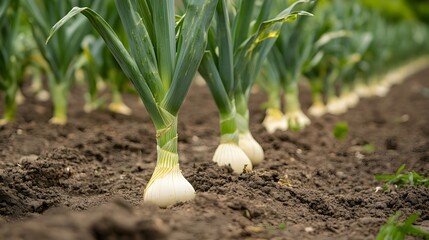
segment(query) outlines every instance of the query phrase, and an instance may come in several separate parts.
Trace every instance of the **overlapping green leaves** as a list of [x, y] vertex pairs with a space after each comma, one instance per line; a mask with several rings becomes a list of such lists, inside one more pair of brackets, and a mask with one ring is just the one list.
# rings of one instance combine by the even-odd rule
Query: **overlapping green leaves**
[[187, 9], [185, 17], [177, 30], [181, 33], [176, 37], [175, 30], [176, 26], [173, 1], [159, 1], [117, 0], [116, 2], [130, 45], [131, 55], [127, 50], [109, 25], [101, 16], [91, 9], [75, 7], [51, 29], [49, 40], [56, 31], [72, 18], [80, 13], [84, 15], [103, 38], [110, 50], [129, 79], [133, 82], [154, 122], [157, 127], [162, 127], [169, 123], [162, 116], [161, 109], [166, 109], [171, 115], [176, 115], [189, 88], [190, 84], [203, 55], [206, 44], [206, 34], [218, 0], [200, 1], [196, 0], [187, 2]]

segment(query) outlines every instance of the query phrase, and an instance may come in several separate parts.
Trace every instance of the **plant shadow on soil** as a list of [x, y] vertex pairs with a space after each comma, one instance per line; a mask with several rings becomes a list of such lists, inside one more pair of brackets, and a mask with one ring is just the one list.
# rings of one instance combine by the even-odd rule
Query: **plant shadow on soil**
[[[383, 184], [374, 180], [374, 174], [392, 174], [405, 162], [407, 170], [412, 170], [427, 176], [429, 172], [429, 99], [421, 90], [429, 88], [429, 83], [425, 78], [429, 73], [428, 68], [412, 76], [402, 84], [394, 87], [386, 97], [365, 99], [355, 108], [340, 116], [327, 115], [319, 119], [312, 119], [312, 125], [301, 132], [277, 132], [271, 135], [266, 133], [261, 124], [265, 113], [259, 107], [266, 97], [261, 91], [253, 95], [251, 101], [251, 127], [253, 135], [262, 145], [267, 156], [264, 163], [255, 167], [253, 172], [237, 175], [232, 174], [228, 168], [218, 166], [210, 161], [219, 141], [217, 110], [206, 87], [194, 85], [179, 116], [179, 146], [182, 171], [197, 191], [196, 200], [164, 209], [148, 204], [142, 204], [143, 190], [155, 166], [156, 152], [154, 129], [148, 116], [135, 96], [127, 95], [125, 100], [134, 110], [133, 116], [122, 116], [101, 110], [85, 115], [82, 110], [82, 88], [74, 88], [70, 96], [69, 123], [61, 127], [48, 124], [51, 104], [37, 102], [29, 96], [25, 104], [20, 106], [16, 123], [0, 128], [0, 239], [373, 239], [388, 216], [399, 210], [406, 215], [416, 212], [421, 214], [418, 224], [429, 227], [429, 188], [409, 186], [391, 191], [374, 191]], [[339, 121], [347, 121], [351, 130], [343, 141], [337, 140], [332, 136], [332, 130]], [[304, 109], [308, 108], [310, 102], [308, 89], [304, 87], [301, 94]], [[362, 147], [367, 144], [374, 144], [376, 151], [366, 154]]]

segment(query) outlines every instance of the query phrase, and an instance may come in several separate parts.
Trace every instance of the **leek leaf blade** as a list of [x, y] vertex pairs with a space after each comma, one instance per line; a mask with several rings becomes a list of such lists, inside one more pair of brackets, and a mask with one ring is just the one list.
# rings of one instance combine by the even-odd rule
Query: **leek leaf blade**
[[152, 20], [154, 27], [155, 25], [154, 32], [155, 40], [153, 44], [155, 48], [157, 59], [160, 76], [165, 88], [168, 89], [171, 83], [174, 67], [174, 63], [176, 51], [175, 26], [174, 1], [170, 0], [149, 0], [148, 2], [151, 8], [152, 13], [157, 13], [152, 15]]
[[233, 47], [231, 35], [230, 24], [228, 15], [227, 6], [226, 0], [219, 0], [216, 13], [217, 23], [217, 32], [219, 51], [219, 57], [218, 66], [220, 77], [222, 81], [225, 88], [226, 92], [230, 93], [234, 86], [233, 59]]
[[203, 56], [207, 41], [207, 32], [216, 8], [217, 0], [208, 0], [204, 1], [198, 0], [191, 0], [193, 1], [188, 1], [186, 15], [181, 29], [181, 33], [178, 40], [178, 45], [175, 68], [173, 76], [172, 83], [168, 92], [162, 103], [163, 108], [167, 109], [171, 114], [176, 115], [180, 107], [183, 102], [192, 80], [197, 70]]
[[222, 113], [229, 113], [231, 110], [231, 104], [228, 97], [228, 92], [223, 86], [220, 74], [214, 62], [212, 55], [210, 51], [206, 51], [201, 62], [199, 69], [200, 74], [205, 80], [213, 95], [216, 104], [221, 114]]
[[144, 24], [140, 17], [136, 13], [132, 11], [132, 6], [130, 0], [116, 0], [116, 5], [122, 22], [128, 38], [131, 50], [131, 54], [134, 58], [139, 69], [157, 102], [161, 101], [166, 91], [163, 88], [159, 74], [154, 48], [149, 35]]
[[243, 43], [240, 46], [235, 53], [235, 61], [236, 65], [234, 66], [235, 70], [236, 78], [240, 78], [241, 90], [247, 92], [254, 82], [256, 77], [260, 70], [267, 55], [273, 46], [277, 38], [279, 37], [281, 29], [283, 23], [294, 21], [300, 16], [311, 16], [313, 15], [305, 11], [292, 11], [296, 5], [308, 2], [307, 0], [300, 0], [291, 5], [286, 9], [281, 12], [274, 18], [262, 22], [259, 26], [258, 30]]

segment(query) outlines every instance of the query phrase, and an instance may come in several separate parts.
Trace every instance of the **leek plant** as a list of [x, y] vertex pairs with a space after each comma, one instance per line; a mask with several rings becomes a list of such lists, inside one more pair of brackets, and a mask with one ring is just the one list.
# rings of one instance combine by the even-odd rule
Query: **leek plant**
[[[276, 3], [275, 8], [280, 9], [285, 9], [272, 20], [264, 20], [258, 30], [262, 30], [261, 35], [252, 37], [255, 42], [245, 42], [251, 51], [242, 51], [238, 54], [237, 65], [238, 70], [237, 77], [239, 83], [235, 92], [235, 100], [237, 112], [237, 120], [240, 133], [240, 138], [239, 145], [246, 153], [250, 157], [251, 161], [257, 163], [263, 160], [263, 154], [262, 149], [250, 133], [249, 124], [249, 114], [248, 105], [251, 89], [254, 84], [268, 54], [275, 42], [281, 32], [282, 23], [296, 20], [300, 15], [305, 16], [311, 16], [313, 15], [305, 11], [292, 11], [298, 4], [310, 2], [307, 0], [295, 1], [292, 5], [287, 8], [286, 2], [281, 1]], [[256, 24], [250, 24], [249, 15], [251, 12], [245, 8], [237, 13], [242, 15], [234, 25], [234, 32], [252, 33]], [[262, 6], [263, 9], [257, 18], [256, 23], [260, 20], [263, 21], [268, 13], [264, 13], [265, 5]], [[239, 36], [238, 39], [243, 38], [243, 36]], [[249, 3], [246, 1], [245, 6]]]
[[[35, 95], [35, 98], [39, 101], [40, 101], [44, 102], [49, 100], [50, 96], [49, 92], [44, 88], [43, 74], [44, 74], [46, 68], [44, 68], [34, 61], [31, 66], [28, 67], [26, 73], [25, 71], [25, 76], [31, 77], [31, 81], [30, 92]], [[40, 53], [33, 53], [33, 56], [38, 54]]]
[[90, 30], [89, 26], [84, 26], [82, 23], [84, 19], [82, 18], [72, 24], [68, 24], [62, 29], [58, 33], [52, 40], [52, 44], [46, 45], [44, 43], [49, 34], [50, 27], [74, 5], [81, 5], [85, 4], [97, 8], [101, 5], [101, 1], [73, 0], [54, 0], [50, 1], [36, 0], [23, 0], [23, 4], [30, 17], [34, 38], [39, 49], [49, 68], [47, 72], [48, 84], [50, 90], [53, 103], [53, 116], [50, 120], [51, 123], [62, 125], [67, 122], [67, 116], [68, 94], [74, 79], [74, 74], [77, 69], [76, 64], [78, 56], [81, 51], [81, 43], [84, 37], [88, 34]]
[[[304, 12], [292, 12], [293, 8], [304, 1], [299, 1], [287, 8], [271, 19], [273, 1], [235, 1], [236, 5], [228, 6], [227, 0], [219, 0], [213, 25], [209, 33], [209, 42], [199, 70], [206, 81], [214, 98], [220, 114], [220, 123], [221, 141], [212, 159], [220, 165], [230, 165], [236, 174], [247, 170], [251, 170], [254, 164], [260, 163], [264, 156], [262, 148], [251, 135], [249, 128], [249, 113], [247, 104], [250, 93], [250, 89], [254, 82], [254, 75], [258, 73], [267, 54], [278, 35], [282, 23], [294, 20], [299, 15], [308, 14]], [[252, 23], [253, 16], [257, 19]]]
[[178, 113], [203, 56], [207, 40], [207, 32], [217, 5], [217, 0], [192, 0], [186, 1], [186, 12], [180, 19], [177, 25], [175, 21], [174, 0], [161, 1], [157, 0], [116, 0], [116, 5], [128, 39], [130, 50], [126, 49], [113, 30], [101, 16], [91, 9], [86, 7], [75, 7], [52, 28], [48, 40], [67, 22], [80, 13], [84, 15], [105, 41], [109, 49], [126, 75], [131, 81], [140, 95], [156, 129], [157, 149], [157, 163], [153, 174], [144, 192], [144, 201], [151, 202], [163, 207], [179, 202], [194, 199], [195, 191], [191, 185], [183, 176], [179, 167], [178, 142], [177, 129]]
[[19, 82], [23, 79], [25, 67], [29, 64], [28, 57], [32, 49], [26, 41], [26, 36], [21, 31], [20, 23], [22, 12], [20, 6], [22, 2], [18, 1], [5, 0], [0, 3], [0, 30], [1, 34], [0, 43], [0, 90], [4, 92], [5, 104], [4, 112], [2, 117], [0, 120], [0, 125], [4, 125], [14, 120], [15, 119], [17, 104], [19, 101]]
[[[303, 27], [308, 18], [300, 18], [291, 26], [286, 25], [281, 29], [281, 33], [273, 48], [269, 58], [269, 63], [272, 67], [268, 68], [267, 71], [271, 72], [270, 76], [278, 79], [265, 79], [265, 82], [272, 82], [272, 84], [277, 84], [277, 94], [272, 91], [268, 92], [269, 99], [265, 118], [263, 123], [266, 129], [272, 133], [277, 129], [286, 130], [286, 129], [299, 130], [310, 124], [309, 118], [302, 112], [299, 101], [298, 94], [298, 80], [302, 77], [303, 69], [305, 63], [309, 57], [313, 43], [313, 38], [303, 38]], [[281, 103], [281, 95], [280, 88], [283, 92], [285, 101], [285, 115], [280, 111]], [[312, 3], [308, 8], [309, 11], [313, 11], [317, 3]], [[285, 120], [285, 124], [280, 122]]]
[[123, 100], [122, 95], [127, 84], [127, 79], [122, 72], [117, 69], [118, 68], [117, 63], [108, 58], [106, 63], [101, 68], [106, 70], [107, 66], [112, 66], [106, 71], [107, 75], [102, 78], [108, 81], [111, 91], [111, 96], [112, 98], [110, 103], [107, 108], [112, 112], [119, 113], [125, 115], [131, 115], [132, 111], [130, 107], [127, 106]]
[[114, 58], [106, 47], [102, 38], [95, 39], [90, 35], [83, 40], [82, 46], [84, 54], [82, 56], [81, 61], [85, 79], [88, 86], [88, 91], [85, 96], [85, 100], [84, 111], [88, 113], [104, 105], [105, 99], [99, 97], [98, 92], [101, 84], [107, 83], [110, 89], [112, 101], [108, 106], [108, 109], [113, 112], [125, 115], [130, 115], [132, 111], [123, 101], [121, 92], [122, 92], [127, 80], [123, 73], [121, 71]]
[[281, 89], [281, 85], [280, 76], [276, 68], [275, 64], [276, 64], [274, 55], [272, 50], [267, 57], [267, 61], [265, 62], [258, 81], [259, 86], [261, 86], [267, 95], [267, 101], [262, 105], [266, 110], [266, 115], [262, 123], [265, 128], [267, 132], [271, 134], [278, 130], [286, 131], [288, 127], [286, 119], [281, 109], [281, 91], [278, 90]]
[[[100, 37], [96, 38], [91, 34], [86, 37], [82, 43], [83, 52], [81, 60], [84, 76], [88, 86], [88, 92], [85, 96], [86, 103], [84, 107], [85, 112], [90, 112], [98, 108], [105, 103], [105, 99], [102, 99], [97, 96], [99, 90], [104, 83], [106, 83], [110, 89], [112, 101], [108, 106], [108, 109], [113, 112], [125, 115], [129, 115], [133, 112], [123, 101], [121, 93], [128, 82], [114, 58], [104, 43], [103, 39]], [[121, 23], [120, 18], [116, 10], [114, 1], [103, 1], [103, 11], [99, 15], [105, 15], [108, 23], [114, 29], [121, 30], [116, 32], [120, 39], [126, 38], [125, 33], [121, 28]]]
[[87, 114], [99, 108], [104, 102], [104, 100], [98, 97], [98, 82], [103, 81], [98, 77], [100, 71], [97, 63], [97, 60], [94, 56], [93, 52], [98, 52], [101, 44], [105, 44], [101, 41], [96, 41], [92, 35], [87, 35], [83, 40], [82, 45], [83, 53], [80, 58], [77, 65], [82, 69], [88, 88], [87, 92], [85, 94], [85, 101], [84, 110]]
[[343, 50], [349, 54], [344, 56], [343, 61], [340, 61], [339, 68], [341, 69], [340, 76], [340, 89], [339, 101], [342, 102], [346, 109], [349, 109], [355, 107], [359, 101], [359, 97], [355, 90], [356, 88], [356, 82], [357, 74], [360, 68], [358, 64], [361, 64], [363, 55], [364, 55], [373, 39], [372, 34], [368, 32], [354, 32], [352, 36], [348, 41], [347, 48]]

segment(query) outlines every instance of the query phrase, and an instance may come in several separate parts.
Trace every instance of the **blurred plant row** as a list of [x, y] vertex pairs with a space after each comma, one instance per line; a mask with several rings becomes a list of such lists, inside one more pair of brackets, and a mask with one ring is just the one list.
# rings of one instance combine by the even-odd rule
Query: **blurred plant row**
[[[273, 132], [278, 129], [284, 130], [288, 129], [297, 130], [302, 129], [311, 122], [301, 109], [298, 97], [298, 83], [307, 81], [311, 87], [313, 103], [308, 112], [316, 118], [326, 113], [341, 114], [358, 103], [360, 97], [384, 96], [392, 85], [400, 82], [410, 73], [426, 65], [427, 61], [424, 57], [428, 52], [428, 26], [422, 23], [405, 20], [399, 21], [392, 21], [385, 17], [378, 11], [368, 8], [363, 4], [339, 0], [323, 1], [311, 7], [314, 18], [301, 18], [293, 25], [285, 25], [275, 45], [269, 55], [259, 83], [268, 93], [267, 114], [263, 123], [269, 132]], [[279, 98], [284, 94], [284, 102]], [[284, 106], [284, 115], [280, 109]]]
[[[325, 113], [340, 114], [357, 103], [359, 96], [384, 95], [391, 84], [398, 83], [405, 73], [413, 69], [402, 69], [390, 75], [391, 71], [428, 52], [428, 26], [415, 20], [419, 18], [425, 19], [424, 11], [429, 8], [427, 4], [416, 1], [364, 1], [351, 3], [347, 1], [337, 0], [323, 1], [308, 8], [315, 16], [300, 18], [293, 24], [284, 25], [278, 39], [270, 52], [257, 81], [268, 92], [267, 115], [264, 124], [270, 133], [278, 129], [300, 129], [311, 123], [301, 110], [298, 99], [298, 82], [305, 78], [310, 82], [313, 98], [313, 106], [308, 110], [311, 115], [320, 116]], [[100, 91], [108, 86], [110, 90], [111, 102], [108, 106], [109, 110], [124, 114], [130, 114], [132, 110], [123, 103], [121, 94], [127, 87], [128, 82], [102, 40], [87, 24], [82, 24], [83, 17], [60, 30], [53, 38], [51, 44], [45, 45], [45, 41], [52, 26], [74, 6], [88, 6], [99, 12], [115, 30], [121, 39], [125, 39], [125, 33], [122, 29], [120, 19], [113, 1], [68, 0], [64, 1], [20, 0], [4, 0], [0, 5], [1, 50], [0, 67], [0, 89], [3, 93], [5, 110], [0, 125], [14, 120], [16, 107], [25, 100], [21, 92], [23, 80], [31, 79], [31, 90], [41, 102], [52, 98], [53, 106], [52, 123], [63, 124], [67, 121], [67, 101], [70, 89], [75, 82], [86, 82], [85, 104], [84, 108], [85, 112], [90, 112], [106, 104], [106, 99], [100, 96]], [[176, 7], [183, 8], [183, 3], [176, 2]], [[275, 1], [280, 9], [283, 1]], [[279, 100], [284, 92], [285, 103]], [[256, 78], [257, 74], [251, 73], [249, 78]], [[281, 105], [285, 108], [285, 116], [281, 112]]]

